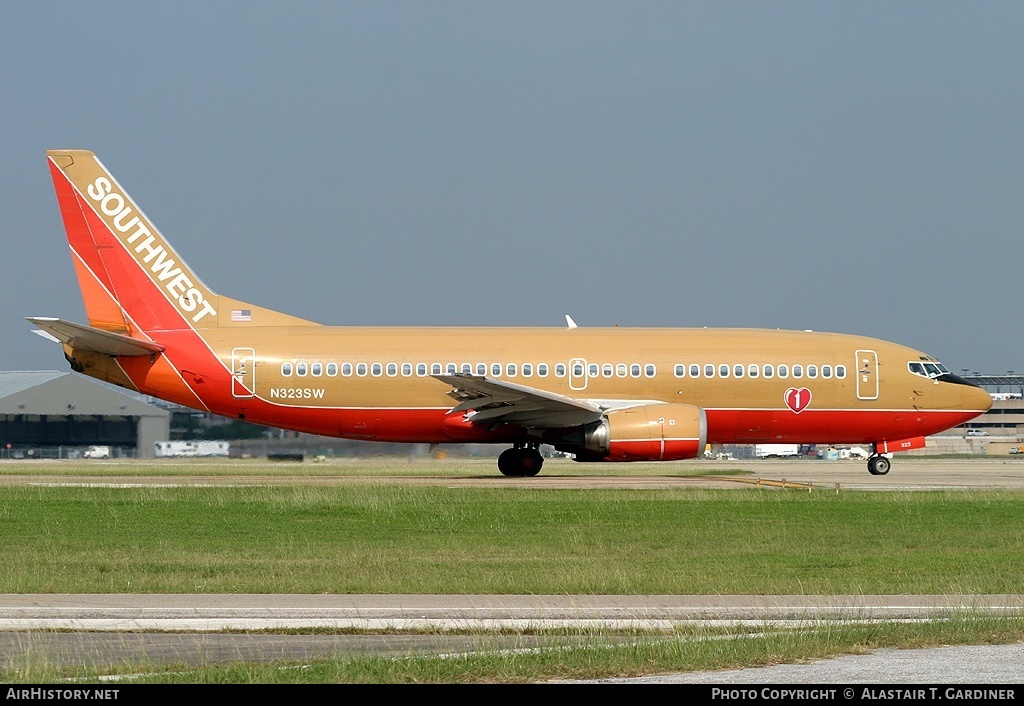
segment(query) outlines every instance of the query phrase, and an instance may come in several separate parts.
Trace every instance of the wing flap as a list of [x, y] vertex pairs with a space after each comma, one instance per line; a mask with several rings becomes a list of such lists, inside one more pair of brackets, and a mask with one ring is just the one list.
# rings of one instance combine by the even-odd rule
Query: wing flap
[[113, 356], [151, 356], [164, 350], [164, 346], [148, 340], [134, 338], [124, 335], [50, 317], [25, 317], [31, 322], [60, 342], [68, 345], [77, 350], [85, 350]]
[[599, 420], [603, 413], [602, 408], [590, 402], [551, 392], [488, 377], [462, 373], [458, 374], [432, 376], [454, 388], [448, 394], [459, 403], [449, 413], [469, 412], [467, 419], [471, 422], [486, 422], [490, 424], [510, 423], [532, 428], [564, 428], [577, 426]]

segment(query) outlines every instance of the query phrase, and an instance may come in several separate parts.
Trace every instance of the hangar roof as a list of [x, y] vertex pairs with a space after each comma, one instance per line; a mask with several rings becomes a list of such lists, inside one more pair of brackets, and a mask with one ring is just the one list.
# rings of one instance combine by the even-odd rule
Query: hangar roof
[[146, 402], [138, 396], [74, 373], [55, 371], [13, 371], [0, 373], [0, 414], [73, 415], [110, 415], [140, 417], [168, 417], [170, 412]]

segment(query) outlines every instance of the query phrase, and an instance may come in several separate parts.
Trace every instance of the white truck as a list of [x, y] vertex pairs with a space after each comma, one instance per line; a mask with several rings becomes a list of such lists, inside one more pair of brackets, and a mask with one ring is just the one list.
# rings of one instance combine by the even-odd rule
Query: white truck
[[782, 458], [795, 457], [799, 456], [799, 445], [795, 444], [765, 444], [763, 445], [755, 445], [754, 452], [755, 458]]
[[94, 445], [89, 447], [82, 453], [82, 457], [88, 459], [107, 459], [111, 458], [111, 448], [107, 446]]
[[230, 444], [226, 441], [160, 441], [155, 443], [155, 454], [157, 458], [164, 458], [173, 457], [177, 458], [186, 457], [225, 457], [229, 455]]

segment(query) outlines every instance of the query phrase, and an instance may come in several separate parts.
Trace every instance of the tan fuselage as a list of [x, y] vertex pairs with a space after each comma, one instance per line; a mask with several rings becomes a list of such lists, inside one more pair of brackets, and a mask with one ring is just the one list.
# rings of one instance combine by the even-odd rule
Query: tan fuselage
[[[741, 329], [346, 328], [314, 326], [206, 329], [203, 336], [216, 356], [202, 356], [206, 363], [179, 365], [177, 371], [208, 410], [256, 422], [317, 433], [395, 441], [436, 442], [467, 439], [462, 430], [454, 438], [442, 423], [453, 404], [450, 386], [431, 376], [437, 372], [478, 374], [597, 403], [611, 409], [649, 402], [694, 404], [707, 410], [709, 443], [795, 441], [807, 443], [863, 443], [928, 435], [977, 415], [991, 404], [988, 394], [972, 386], [942, 382], [909, 372], [908, 362], [932, 359], [910, 348], [872, 338], [828, 333]], [[131, 377], [114, 381], [167, 398], [156, 377], [152, 388], [136, 366]], [[508, 441], [521, 437], [521, 429], [479, 429], [480, 440]], [[203, 345], [193, 332], [181, 331], [183, 343]], [[165, 354], [172, 365], [178, 357], [172, 344]], [[167, 334], [161, 340], [173, 341], [179, 336]]]

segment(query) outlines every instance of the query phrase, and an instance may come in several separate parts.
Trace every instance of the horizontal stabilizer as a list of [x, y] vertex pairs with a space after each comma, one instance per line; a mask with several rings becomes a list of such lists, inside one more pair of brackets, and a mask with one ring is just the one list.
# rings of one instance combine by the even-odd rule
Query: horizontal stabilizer
[[90, 351], [115, 356], [150, 356], [164, 351], [164, 346], [148, 340], [139, 339], [51, 317], [25, 317], [58, 341], [70, 345], [73, 349]]

